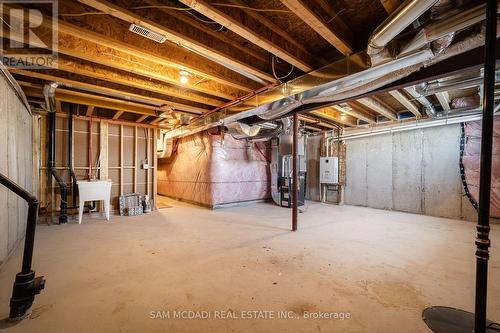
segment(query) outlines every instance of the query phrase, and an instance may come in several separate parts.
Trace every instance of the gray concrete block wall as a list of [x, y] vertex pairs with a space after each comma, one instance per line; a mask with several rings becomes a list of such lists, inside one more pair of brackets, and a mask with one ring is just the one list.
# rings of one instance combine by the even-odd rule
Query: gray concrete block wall
[[[31, 115], [26, 109], [4, 77], [0, 75], [0, 118], [0, 172], [13, 180], [23, 187], [31, 191], [33, 190], [33, 149], [32, 132], [33, 120]], [[0, 266], [23, 240], [26, 225], [27, 211], [27, 203], [8, 190], [0, 184]]]
[[347, 167], [345, 193], [345, 204], [358, 205], [384, 209], [390, 209], [427, 215], [470, 220], [475, 220], [475, 212], [472, 206], [464, 196], [459, 171], [459, 154], [460, 124], [451, 125], [406, 131], [349, 140], [346, 141]]

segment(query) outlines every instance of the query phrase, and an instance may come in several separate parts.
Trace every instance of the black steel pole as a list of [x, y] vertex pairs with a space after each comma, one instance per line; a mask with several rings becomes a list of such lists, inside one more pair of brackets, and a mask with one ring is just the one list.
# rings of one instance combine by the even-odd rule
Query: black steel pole
[[292, 169], [292, 231], [297, 231], [298, 209], [298, 169], [297, 171], [298, 165], [298, 130], [299, 126], [298, 121], [298, 113], [293, 113], [293, 136], [292, 159], [293, 164]]
[[476, 244], [477, 248], [476, 253], [476, 283], [475, 306], [475, 333], [485, 333], [486, 329], [487, 296], [489, 251], [490, 243], [489, 234], [490, 228], [489, 224], [492, 157], [493, 125], [494, 119], [495, 71], [495, 52], [497, 17], [497, 0], [488, 0], [486, 12], [486, 34], [485, 49], [484, 80], [483, 106], [482, 125], [480, 172], [479, 202], [477, 232]]

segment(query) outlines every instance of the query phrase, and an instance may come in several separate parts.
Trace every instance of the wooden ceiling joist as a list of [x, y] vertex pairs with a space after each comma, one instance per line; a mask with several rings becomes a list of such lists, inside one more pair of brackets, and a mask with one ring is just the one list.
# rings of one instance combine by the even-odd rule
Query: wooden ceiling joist
[[169, 40], [181, 46], [194, 51], [212, 61], [217, 60], [233, 69], [237, 69], [245, 73], [252, 74], [248, 77], [254, 76], [266, 81], [271, 82], [275, 80], [273, 76], [263, 71], [242, 62], [204, 44], [180, 34], [176, 30], [169, 29], [157, 23], [142, 17], [125, 9], [104, 0], [81, 0], [79, 1], [95, 9], [113, 16], [130, 23], [133, 23], [145, 27], [163, 35]]
[[8, 71], [14, 74], [43, 80], [53, 82], [57, 82], [77, 88], [84, 89], [91, 91], [101, 92], [103, 94], [118, 95], [122, 95], [127, 97], [148, 100], [159, 105], [169, 105], [177, 111], [180, 112], [186, 112], [189, 114], [201, 114], [207, 110], [183, 104], [161, 99], [148, 96], [131, 93], [122, 90], [118, 90], [105, 87], [90, 84], [65, 78], [59, 76], [49, 75], [37, 72], [21, 69], [13, 68]]
[[304, 125], [304, 128], [310, 130], [317, 132], [319, 132], [323, 131], [323, 129], [310, 125]]
[[[254, 90], [252, 88], [242, 82], [236, 81], [209, 71], [196, 68], [200, 63], [200, 62], [189, 64], [182, 63], [144, 49], [116, 39], [100, 34], [60, 21], [59, 22], [59, 32], [83, 39], [130, 55], [136, 57], [140, 58], [146, 61], [155, 63], [175, 69], [178, 71], [183, 70], [200, 77], [247, 92]], [[174, 80], [177, 81], [178, 77]]]
[[303, 115], [299, 115], [299, 120], [303, 121], [311, 125], [315, 125], [320, 126], [327, 129], [335, 129], [338, 127], [336, 126], [331, 124], [331, 123], [320, 120], [318, 120], [310, 115], [307, 116]]
[[113, 70], [102, 67], [79, 63], [66, 58], [60, 57], [58, 61], [58, 69], [63, 71], [98, 79], [106, 81], [113, 82], [124, 85], [155, 92], [161, 94], [179, 98], [185, 100], [213, 106], [221, 106], [222, 102], [209, 97], [201, 96], [168, 86], [167, 85], [140, 77], [131, 75], [127, 75], [127, 72], [117, 72]]
[[258, 34], [237, 20], [210, 5], [210, 4], [202, 0], [180, 0], [181, 2], [205, 16], [220, 24], [256, 45], [271, 53], [305, 72], [309, 72], [313, 69], [310, 65], [290, 52], [276, 45], [265, 37]]
[[120, 117], [124, 112], [123, 110], [119, 110], [121, 111], [117, 111], [113, 116], [112, 119], [115, 120], [119, 119]]
[[422, 116], [417, 105], [410, 100], [404, 93], [398, 90], [394, 90], [389, 92], [389, 94], [393, 97], [402, 105], [409, 111], [413, 113], [416, 117], [420, 117]]
[[185, 23], [195, 28], [203, 31], [211, 37], [231, 46], [233, 48], [250, 55], [254, 58], [259, 60], [263, 62], [268, 62], [269, 60], [266, 54], [255, 50], [237, 42], [227, 36], [226, 35], [211, 29], [207, 29], [206, 24], [202, 22], [187, 15], [179, 15], [179, 11], [171, 8], [166, 8], [163, 4], [156, 0], [144, 0], [148, 5], [152, 6], [156, 6], [158, 10], [167, 14], [171, 16], [175, 16], [176, 19]]
[[343, 115], [338, 111], [330, 107], [324, 108], [308, 112], [311, 114], [322, 119], [346, 126], [353, 127], [357, 126], [357, 122], [356, 119], [348, 115]]
[[[233, 86], [226, 86], [218, 82], [207, 80], [197, 83], [200, 79], [195, 77], [187, 83], [180, 83], [180, 71], [172, 66], [159, 56], [151, 56], [148, 52], [92, 32], [62, 22], [58, 24], [59, 28], [57, 48], [57, 52], [80, 59], [143, 76], [170, 84], [184, 90], [188, 89], [197, 92], [230, 100], [234, 99], [251, 90], [247, 87], [242, 90]], [[42, 24], [38, 29], [42, 31], [46, 31], [45, 38], [51, 37], [51, 20], [45, 16]], [[20, 42], [24, 42], [24, 37], [10, 33], [7, 37]], [[53, 48], [53, 43], [44, 43]], [[17, 16], [22, 12], [15, 11]], [[14, 16], [14, 18], [22, 19], [22, 17]], [[27, 28], [25, 34], [30, 33]], [[40, 47], [45, 48], [41, 45], [39, 40]]]
[[141, 116], [134, 122], [139, 123], [140, 123], [144, 121], [148, 116], [149, 118], [149, 115], [143, 115]]
[[380, 0], [381, 3], [388, 14], [390, 14], [393, 12], [400, 6], [401, 2], [400, 0]]
[[255, 19], [261, 24], [269, 29], [292, 45], [295, 48], [301, 52], [309, 58], [319, 61], [322, 65], [326, 65], [328, 62], [319, 56], [314, 56], [306, 46], [306, 44], [300, 42], [286, 31], [280, 27], [271, 20], [254, 10], [248, 9], [243, 1], [239, 0], [229, 0], [230, 3], [236, 5], [241, 6], [243, 11], [249, 16]]
[[[106, 97], [83, 93], [65, 89], [61, 89], [57, 88], [55, 94], [55, 98], [60, 101], [96, 107], [119, 111], [122, 111], [140, 114], [142, 115], [146, 114], [155, 116], [157, 108], [150, 106], [137, 103], [110, 98]], [[43, 97], [42, 89], [44, 89], [42, 85], [26, 82], [18, 81], [27, 96]]]
[[[64, 54], [77, 58], [115, 69], [144, 77], [143, 79], [135, 78], [133, 80], [147, 82], [153, 84], [148, 73], [150, 71], [138, 70], [125, 63], [120, 64], [120, 62], [107, 60], [105, 59], [101, 62], [85, 53], [82, 49], [76, 50], [78, 47], [72, 47], [66, 48], [63, 46], [59, 45], [59, 51]], [[212, 106], [219, 106], [225, 102], [208, 97], [198, 95], [185, 89], [179, 88], [173, 86], [154, 83], [156, 86], [161, 85], [162, 87], [158, 92], [162, 94]], [[89, 71], [85, 71], [89, 74], [80, 73], [83, 75], [92, 76], [105, 80], [115, 82], [125, 75], [114, 73], [114, 78], [112, 81], [108, 75], [102, 75], [102, 72], [112, 73], [112, 71], [100, 66], [100, 68], [96, 70], [96, 66], [85, 66], [92, 69]], [[82, 65], [59, 56], [57, 65], [57, 69], [74, 73], [77, 73], [72, 67], [81, 67], [84, 65]], [[160, 80], [159, 76], [157, 80], [167, 83], [168, 80]], [[226, 96], [226, 99], [232, 99], [232, 96]], [[158, 76], [158, 74], [151, 73], [152, 76]], [[68, 68], [69, 63], [73, 66]]]
[[358, 102], [366, 107], [370, 109], [391, 120], [397, 121], [398, 120], [396, 112], [387, 105], [375, 97], [365, 97], [367, 98], [362, 98], [356, 101]]
[[343, 54], [346, 55], [353, 53], [353, 49], [349, 41], [344, 40], [339, 33], [333, 30], [331, 26], [320, 17], [313, 11], [310, 9], [305, 0], [280, 0], [286, 6], [296, 15], [313, 29], [321, 36]]
[[344, 113], [353, 117], [364, 121], [370, 124], [374, 124], [376, 121], [375, 117], [374, 117], [370, 115], [365, 112], [354, 103], [350, 103], [346, 106], [340, 105], [333, 106], [331, 107], [342, 113]]
[[87, 105], [86, 115], [87, 117], [91, 117], [93, 115], [94, 107], [95, 109], [94, 105], [89, 105], [88, 107]]
[[439, 92], [435, 94], [435, 95], [443, 109], [444, 110], [449, 110], [451, 109], [450, 104], [450, 98], [448, 92]]

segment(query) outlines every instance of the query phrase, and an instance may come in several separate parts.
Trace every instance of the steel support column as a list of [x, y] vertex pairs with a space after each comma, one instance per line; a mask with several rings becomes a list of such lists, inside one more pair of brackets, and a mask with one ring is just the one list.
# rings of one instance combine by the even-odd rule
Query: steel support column
[[495, 69], [495, 51], [497, 16], [497, 0], [488, 0], [487, 5], [486, 36], [484, 57], [485, 59], [482, 127], [480, 169], [479, 202], [476, 247], [476, 282], [475, 305], [475, 333], [484, 333], [486, 329], [487, 295], [489, 250], [490, 244], [489, 231], [491, 179], [492, 157], [493, 125], [494, 119]]
[[297, 231], [298, 209], [298, 149], [298, 130], [299, 126], [298, 113], [293, 113], [293, 137], [292, 160], [293, 165], [292, 168], [292, 231]]

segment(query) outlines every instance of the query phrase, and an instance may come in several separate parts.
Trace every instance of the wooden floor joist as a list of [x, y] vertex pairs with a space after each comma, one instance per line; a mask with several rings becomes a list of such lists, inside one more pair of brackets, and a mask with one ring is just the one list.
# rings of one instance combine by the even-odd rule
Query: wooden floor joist
[[346, 55], [353, 53], [353, 49], [348, 40], [347, 41], [331, 28], [328, 23], [324, 21], [308, 7], [307, 3], [303, 0], [280, 0], [286, 6], [296, 15], [313, 29], [321, 36], [343, 54]]
[[210, 60], [218, 59], [218, 60], [231, 68], [236, 68], [243, 72], [248, 73], [265, 81], [272, 82], [275, 80], [273, 76], [263, 71], [242, 62], [208, 46], [185, 36], [181, 35], [174, 30], [168, 29], [155, 22], [143, 18], [125, 9], [104, 0], [80, 0], [80, 2], [106, 13], [130, 23], [134, 23], [145, 27], [163, 35], [169, 40], [194, 51]]
[[[145, 114], [155, 116], [158, 108], [151, 106], [132, 102], [105, 97], [58, 88], [56, 89], [55, 98], [60, 101], [97, 107], [113, 110], [135, 113], [144, 115]], [[19, 84], [23, 87], [25, 92], [28, 96], [43, 97], [42, 91], [43, 87], [42, 85], [27, 82], [19, 81]]]
[[330, 107], [326, 107], [318, 110], [310, 111], [309, 113], [323, 119], [339, 124], [346, 126], [353, 127], [357, 126], [357, 122], [356, 119], [348, 115], [342, 115], [342, 113]]
[[389, 119], [394, 121], [398, 120], [396, 112], [391, 108], [380, 100], [374, 97], [369, 97], [365, 98], [362, 98], [356, 101], [368, 108], [372, 110]]
[[200, 13], [225, 27], [258, 46], [300, 69], [305, 72], [311, 71], [313, 67], [290, 52], [276, 45], [276, 43], [269, 40], [266, 37], [259, 35], [254, 31], [237, 20], [212, 6], [209, 3], [202, 0], [179, 0], [187, 6], [192, 8]]
[[332, 106], [332, 109], [333, 108], [340, 112], [344, 113], [353, 117], [364, 121], [370, 124], [374, 124], [376, 121], [375, 117], [365, 112], [356, 104], [354, 103], [349, 103], [348, 105], [344, 106], [340, 105], [336, 106]]
[[179, 103], [169, 101], [153, 97], [126, 92], [127, 91], [113, 89], [101, 86], [94, 85], [78, 81], [67, 79], [59, 76], [49, 75], [33, 71], [14, 68], [8, 70], [13, 74], [40, 79], [47, 81], [58, 82], [73, 87], [96, 92], [100, 92], [104, 94], [108, 93], [111, 95], [122, 95], [126, 97], [149, 100], [153, 103], [150, 104], [164, 105], [168, 105], [180, 112], [188, 112], [188, 114], [201, 114], [207, 110]]
[[[171, 67], [171, 63], [165, 64], [165, 60], [158, 56], [152, 56], [140, 49], [80, 28], [63, 22], [59, 23], [58, 40], [57, 44], [42, 40], [31, 42], [32, 46], [40, 45], [43, 49], [47, 45], [51, 48], [57, 47], [58, 53], [128, 72], [167, 83], [183, 90], [189, 89], [196, 93], [201, 93], [222, 98], [228, 100], [232, 100], [251, 90], [247, 86], [242, 90], [233, 86], [227, 86], [218, 82], [209, 80], [201, 80], [195, 77], [187, 83], [180, 82], [180, 72], [178, 68]], [[52, 35], [51, 20], [44, 16], [43, 24], [38, 27], [43, 40], [48, 38]], [[3, 36], [23, 43], [26, 37], [13, 34]], [[18, 15], [11, 19], [20, 19], [20, 12], [12, 11]], [[0, 30], [3, 35], [7, 32]], [[25, 34], [30, 33], [27, 28]]]
[[393, 12], [398, 8], [401, 3], [401, 1], [399, 0], [380, 0], [381, 3], [388, 14], [390, 14]]
[[63, 57], [59, 57], [58, 69], [67, 72], [116, 83], [150, 91], [165, 95], [176, 97], [182, 99], [212, 106], [219, 106], [223, 104], [223, 102], [206, 96], [202, 96], [187, 92], [177, 88], [166, 85], [160, 82], [156, 82], [145, 78], [131, 75], [127, 75], [127, 72], [118, 72], [114, 70], [99, 66], [93, 66], [73, 61]]
[[83, 39], [100, 45], [105, 46], [124, 53], [152, 62], [178, 70], [183, 70], [197, 76], [211, 80], [227, 86], [247, 92], [254, 90], [250, 86], [217, 74], [206, 70], [201, 70], [196, 67], [199, 63], [190, 64], [190, 65], [173, 60], [159, 54], [154, 53], [144, 49], [116, 39], [85, 29], [76, 26], [59, 20], [59, 32]]

